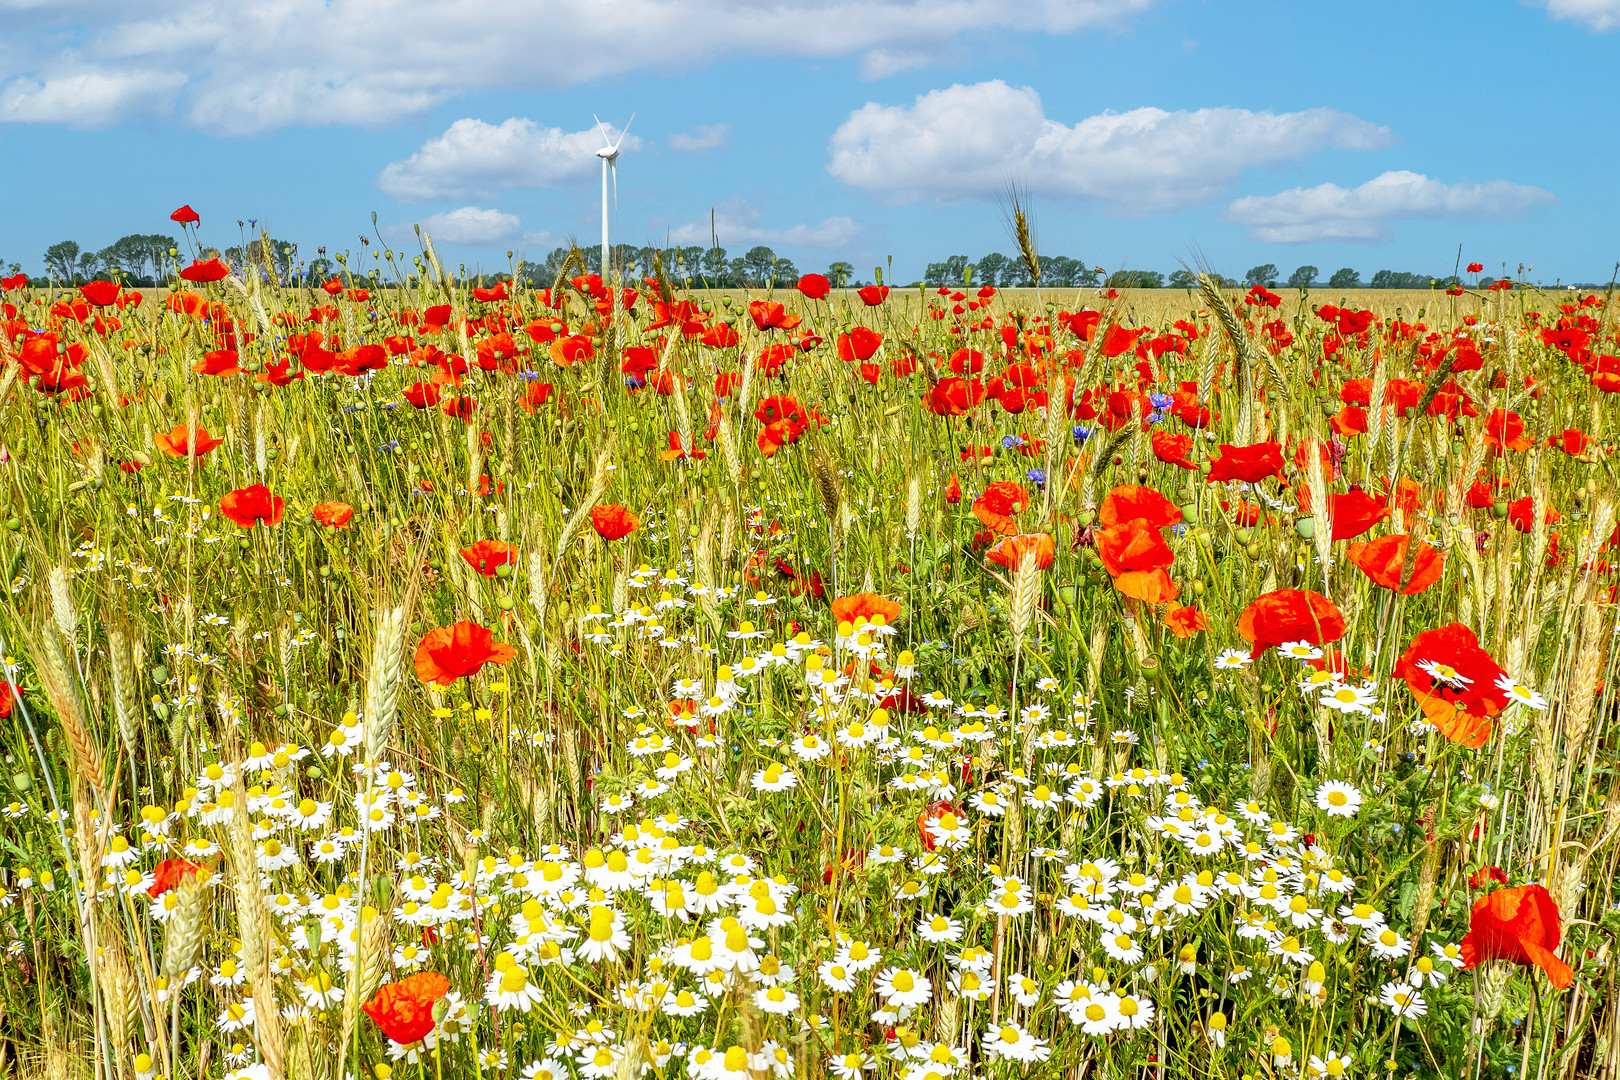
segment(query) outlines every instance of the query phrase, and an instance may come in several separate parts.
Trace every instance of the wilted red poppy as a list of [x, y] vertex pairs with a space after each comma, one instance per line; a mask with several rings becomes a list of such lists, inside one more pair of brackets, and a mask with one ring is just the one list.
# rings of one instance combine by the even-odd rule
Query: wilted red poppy
[[98, 306], [109, 306], [115, 303], [121, 290], [118, 284], [110, 281], [102, 280], [96, 280], [80, 286], [79, 291], [89, 303]]
[[860, 593], [834, 599], [831, 609], [835, 623], [853, 623], [860, 617], [874, 622], [876, 616], [881, 615], [890, 625], [900, 616], [902, 609], [899, 603], [876, 593]]
[[386, 1037], [399, 1044], [412, 1044], [424, 1038], [434, 1029], [433, 1011], [435, 1004], [449, 991], [449, 980], [437, 972], [419, 972], [380, 987], [371, 1000], [361, 1006]]
[[1170, 602], [1164, 623], [1176, 637], [1183, 639], [1208, 628], [1207, 617], [1194, 606]]
[[1375, 498], [1360, 488], [1353, 488], [1345, 493], [1331, 495], [1329, 499], [1331, 510], [1331, 540], [1338, 541], [1358, 537], [1389, 516], [1390, 511], [1383, 501]]
[[203, 870], [201, 864], [178, 858], [161, 861], [154, 869], [154, 879], [147, 891], [149, 896], [154, 899], [179, 886], [185, 877], [197, 874]]
[[154, 436], [154, 443], [163, 453], [176, 457], [185, 457], [192, 452], [200, 458], [223, 443], [223, 439], [213, 436], [202, 426], [197, 427], [195, 444], [191, 444], [189, 436], [189, 424], [178, 424], [168, 433], [159, 433]]
[[1030, 503], [1029, 493], [1023, 486], [1013, 482], [997, 481], [989, 484], [983, 494], [973, 502], [972, 509], [975, 516], [987, 527], [1004, 535], [1010, 536], [1018, 532], [1012, 516], [1027, 508]]
[[200, 221], [200, 217], [188, 204], [182, 206], [171, 213], [170, 220], [183, 224], [191, 224]]
[[347, 528], [354, 514], [352, 506], [343, 502], [333, 501], [315, 504], [311, 511], [313, 519], [318, 523], [333, 528]]
[[1363, 543], [1352, 543], [1347, 550], [1347, 558], [1358, 567], [1375, 583], [1382, 587], [1406, 595], [1419, 595], [1440, 579], [1446, 556], [1420, 539], [1415, 540], [1418, 546], [1409, 568], [1406, 564], [1407, 553], [1413, 538], [1407, 534], [1391, 534]]
[[1180, 523], [1184, 518], [1182, 511], [1165, 496], [1156, 490], [1145, 486], [1123, 485], [1112, 489], [1104, 499], [1098, 511], [1098, 521], [1103, 527], [1113, 526], [1132, 519], [1142, 519], [1155, 528], [1164, 528]]
[[1207, 477], [1210, 482], [1235, 480], [1250, 483], [1257, 483], [1269, 477], [1278, 475], [1282, 472], [1284, 464], [1280, 444], [1275, 441], [1266, 441], [1241, 447], [1228, 444], [1220, 444], [1221, 456], [1211, 462], [1211, 470]]
[[203, 261], [194, 260], [192, 264], [180, 271], [180, 277], [188, 281], [200, 283], [217, 282], [229, 275], [229, 268], [221, 261], [215, 258]]
[[514, 647], [493, 641], [493, 630], [469, 621], [463, 621], [448, 627], [439, 627], [429, 631], [424, 637], [415, 653], [414, 664], [416, 675], [424, 681], [446, 688], [459, 679], [474, 676], [487, 664], [503, 665], [517, 655]]
[[1392, 677], [1404, 680], [1427, 718], [1450, 740], [1474, 749], [1484, 744], [1492, 732], [1492, 721], [1509, 703], [1508, 693], [1495, 684], [1505, 673], [1481, 647], [1473, 630], [1458, 621], [1448, 625], [1418, 633], [1393, 666]]
[[284, 499], [273, 495], [264, 484], [256, 484], [248, 487], [231, 491], [221, 498], [219, 508], [222, 514], [241, 528], [250, 529], [256, 525], [276, 526], [282, 521]]
[[1004, 566], [1010, 570], [1017, 570], [1024, 565], [1026, 558], [1033, 560], [1033, 565], [1041, 569], [1049, 568], [1055, 557], [1055, 545], [1052, 537], [1044, 533], [1011, 535], [997, 543], [986, 552], [986, 559]]
[[1338, 607], [1329, 599], [1314, 591], [1298, 589], [1282, 589], [1261, 595], [1241, 613], [1238, 623], [1239, 634], [1254, 646], [1252, 656], [1257, 658], [1268, 649], [1291, 641], [1306, 641], [1319, 646], [1339, 640], [1345, 632], [1345, 620]]
[[485, 577], [495, 577], [499, 567], [515, 563], [517, 559], [517, 550], [513, 545], [491, 540], [480, 540], [469, 548], [460, 550], [460, 555], [467, 564]]
[[1561, 931], [1560, 915], [1556, 904], [1545, 887], [1537, 883], [1519, 887], [1498, 890], [1479, 899], [1472, 908], [1469, 930], [1460, 944], [1463, 966], [1470, 969], [1490, 960], [1500, 960], [1521, 966], [1538, 966], [1545, 972], [1551, 985], [1561, 989], [1572, 985], [1574, 972], [1554, 952], [1559, 946]]
[[593, 526], [599, 535], [605, 540], [614, 541], [622, 538], [637, 530], [640, 523], [638, 515], [615, 503], [592, 507], [590, 515]]

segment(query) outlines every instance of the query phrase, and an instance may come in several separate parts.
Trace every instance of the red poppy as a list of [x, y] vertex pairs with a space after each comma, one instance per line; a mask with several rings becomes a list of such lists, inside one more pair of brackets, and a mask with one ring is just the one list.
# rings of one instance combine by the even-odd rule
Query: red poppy
[[889, 292], [889, 287], [880, 285], [869, 285], [858, 290], [858, 295], [867, 306], [875, 307], [881, 304], [886, 298]]
[[1114, 358], [1135, 348], [1138, 332], [1125, 329], [1117, 324], [1112, 324], [1106, 332], [1103, 339], [1102, 352], [1105, 357]]
[[1030, 494], [1022, 485], [1007, 481], [997, 481], [989, 484], [983, 494], [972, 503], [972, 512], [987, 527], [1004, 535], [1010, 536], [1017, 532], [1013, 516], [1030, 506]]
[[1104, 526], [1113, 526], [1132, 519], [1144, 519], [1155, 528], [1164, 528], [1180, 523], [1183, 519], [1182, 511], [1160, 492], [1144, 486], [1122, 485], [1112, 489], [1104, 499], [1098, 511], [1098, 522]]
[[435, 1027], [433, 1015], [434, 1006], [449, 991], [449, 980], [437, 972], [419, 972], [380, 987], [371, 1000], [361, 1006], [386, 1037], [396, 1043], [407, 1045], [425, 1038]]
[[1574, 972], [1554, 952], [1559, 946], [1561, 931], [1560, 915], [1556, 904], [1544, 886], [1531, 884], [1519, 887], [1498, 890], [1479, 899], [1472, 908], [1469, 930], [1460, 944], [1463, 966], [1470, 969], [1490, 960], [1502, 960], [1516, 965], [1541, 967], [1553, 987], [1562, 989], [1572, 985]]
[[205, 352], [203, 360], [192, 365], [192, 371], [197, 374], [221, 377], [240, 373], [239, 355], [235, 350], [222, 349]]
[[334, 528], [347, 528], [354, 514], [352, 506], [342, 502], [333, 501], [315, 504], [312, 508], [312, 517], [317, 523]]
[[1377, 585], [1404, 595], [1418, 595], [1440, 580], [1446, 556], [1420, 539], [1415, 540], [1418, 546], [1409, 568], [1406, 564], [1407, 553], [1413, 538], [1407, 534], [1391, 534], [1366, 542], [1351, 543], [1347, 551], [1347, 558], [1358, 567]]
[[[1534, 513], [1533, 498], [1528, 495], [1509, 504], [1508, 519], [1518, 531], [1525, 533], [1533, 532], [1534, 524]], [[1543, 513], [1544, 523], [1550, 525], [1562, 520], [1562, 515], [1550, 506], [1546, 506]]]
[[552, 383], [543, 383], [536, 380], [528, 383], [521, 400], [525, 411], [531, 413], [538, 407], [546, 404], [550, 399], [554, 391]]
[[1531, 442], [1525, 435], [1525, 424], [1522, 418], [1515, 412], [1498, 408], [1493, 410], [1487, 421], [1485, 434], [1482, 439], [1486, 444], [1499, 450], [1523, 451], [1530, 448]]
[[1169, 605], [1164, 624], [1179, 638], [1186, 638], [1195, 633], [1208, 629], [1208, 621], [1204, 614], [1192, 605], [1181, 605], [1172, 601]]
[[931, 413], [942, 416], [959, 416], [967, 414], [975, 406], [984, 400], [986, 389], [981, 381], [955, 377], [941, 379], [924, 397], [924, 408]]
[[590, 515], [593, 526], [602, 538], [609, 541], [618, 540], [638, 530], [640, 522], [638, 516], [622, 506], [615, 504], [607, 504], [591, 508]]
[[183, 224], [192, 224], [200, 221], [200, 217], [188, 204], [182, 206], [171, 213], [170, 220]]
[[193, 260], [192, 264], [180, 271], [180, 277], [188, 281], [203, 283], [219, 281], [229, 275], [229, 268], [221, 261], [217, 259], [211, 259], [204, 261]]
[[1172, 433], [1156, 429], [1151, 436], [1151, 448], [1156, 458], [1162, 462], [1187, 470], [1197, 470], [1197, 465], [1191, 461], [1190, 456], [1193, 446], [1193, 441], [1190, 435]]
[[414, 666], [417, 676], [425, 682], [435, 683], [442, 688], [450, 686], [459, 679], [474, 676], [487, 664], [503, 665], [516, 656], [516, 650], [512, 646], [494, 642], [492, 630], [470, 621], [463, 621], [447, 627], [439, 627], [429, 631], [424, 637], [415, 653]]
[[1482, 264], [1474, 262], [1467, 265], [1466, 272], [1471, 273], [1477, 273], [1482, 272], [1483, 268]]
[[1211, 462], [1211, 470], [1207, 477], [1210, 482], [1235, 480], [1250, 483], [1257, 483], [1269, 477], [1278, 475], [1282, 472], [1284, 464], [1280, 444], [1275, 441], [1267, 441], [1240, 447], [1229, 444], [1220, 444], [1221, 456]]
[[887, 623], [892, 624], [900, 616], [902, 609], [900, 604], [876, 593], [861, 593], [834, 599], [831, 606], [832, 615], [835, 623], [853, 623], [861, 617], [874, 622], [876, 616], [881, 615]]
[[160, 861], [154, 871], [154, 879], [147, 891], [150, 898], [156, 898], [179, 886], [185, 877], [198, 874], [204, 869], [200, 864], [183, 859], [177, 858]]
[[1166, 568], [1173, 564], [1174, 556], [1164, 539], [1161, 530], [1144, 518], [1134, 518], [1095, 531], [1094, 536], [1096, 550], [1106, 570], [1115, 577], [1130, 571], [1152, 571]]
[[962, 495], [961, 488], [956, 474], [952, 473], [944, 491], [944, 498], [946, 503], [954, 505], [960, 502]]
[[1476, 890], [1483, 890], [1489, 887], [1493, 881], [1499, 884], [1506, 885], [1509, 880], [1508, 875], [1499, 866], [1489, 865], [1480, 868], [1469, 877], [1469, 888]]
[[1578, 456], [1583, 453], [1591, 443], [1590, 437], [1580, 430], [1573, 428], [1569, 428], [1558, 434], [1548, 437], [1548, 446], [1563, 450], [1567, 454], [1571, 456]]
[[846, 362], [865, 362], [875, 354], [883, 342], [883, 336], [879, 333], [863, 326], [856, 326], [847, 332], [839, 334], [836, 340], [836, 347], [839, 358]]
[[1238, 623], [1239, 634], [1254, 646], [1251, 656], [1257, 658], [1268, 649], [1283, 643], [1302, 640], [1320, 646], [1339, 640], [1347, 628], [1342, 613], [1331, 600], [1313, 591], [1297, 589], [1283, 589], [1261, 595], [1241, 613]]
[[517, 559], [517, 550], [513, 545], [491, 540], [480, 540], [469, 548], [460, 550], [460, 555], [467, 564], [482, 575], [491, 578], [496, 576], [499, 567], [515, 563]]
[[120, 292], [120, 286], [114, 282], [103, 280], [96, 280], [80, 286], [79, 291], [89, 303], [99, 307], [109, 306], [115, 303]]
[[1450, 740], [1474, 749], [1484, 744], [1492, 732], [1492, 719], [1510, 704], [1509, 694], [1495, 684], [1505, 673], [1480, 646], [1474, 631], [1458, 621], [1443, 627], [1422, 631], [1415, 636], [1393, 667], [1392, 677], [1404, 680], [1427, 718]]
[[432, 408], [438, 404], [442, 397], [442, 387], [432, 382], [418, 381], [401, 392], [406, 401], [418, 409]]
[[276, 526], [281, 522], [284, 502], [281, 497], [273, 496], [264, 484], [257, 484], [232, 491], [221, 498], [219, 508], [222, 514], [241, 528], [250, 529], [256, 525]]
[[996, 562], [1010, 570], [1017, 570], [1029, 559], [1033, 560], [1033, 565], [1041, 569], [1049, 568], [1055, 557], [1055, 546], [1053, 538], [1048, 533], [1011, 535], [997, 543], [986, 552], [985, 556], [988, 561]]
[[193, 452], [200, 458], [223, 443], [224, 439], [212, 436], [205, 428], [198, 426], [196, 433], [196, 443], [192, 445], [189, 438], [189, 426], [185, 424], [178, 424], [168, 433], [159, 433], [154, 436], [154, 443], [163, 453], [176, 457], [186, 457]]
[[829, 280], [824, 276], [819, 274], [808, 274], [799, 278], [796, 286], [799, 292], [806, 297], [813, 300], [819, 300], [824, 298], [829, 294], [831, 287]]
[[1380, 500], [1375, 498], [1360, 488], [1353, 488], [1346, 493], [1329, 495], [1332, 530], [1330, 539], [1337, 541], [1358, 537], [1389, 516], [1391, 510]]
[[549, 346], [549, 355], [556, 365], [562, 367], [570, 367], [577, 363], [594, 359], [595, 349], [589, 337], [577, 334], [558, 338]]

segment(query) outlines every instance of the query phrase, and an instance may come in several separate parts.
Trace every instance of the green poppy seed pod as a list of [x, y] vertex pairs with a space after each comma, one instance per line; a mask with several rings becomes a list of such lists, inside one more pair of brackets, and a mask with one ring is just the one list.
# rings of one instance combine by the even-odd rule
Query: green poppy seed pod
[[1212, 463], [1207, 460], [1203, 460], [1198, 463], [1198, 468], [1200, 472], [1206, 475], [1210, 474], [1212, 471]]
[[1304, 516], [1297, 519], [1294, 524], [1297, 535], [1304, 540], [1311, 540], [1315, 534], [1315, 518], [1311, 516]]
[[448, 1015], [450, 1005], [448, 996], [438, 998], [432, 1006], [432, 1017], [436, 1025], [442, 1023]]
[[19, 772], [13, 775], [12, 780], [13, 787], [20, 793], [25, 793], [31, 790], [32, 782], [30, 775], [25, 772]]
[[1095, 512], [1090, 510], [1084, 510], [1076, 515], [1076, 522], [1082, 527], [1089, 527], [1095, 522], [1096, 518]]
[[1190, 501], [1178, 507], [1186, 521], [1195, 521], [1198, 517], [1198, 508], [1196, 504]]

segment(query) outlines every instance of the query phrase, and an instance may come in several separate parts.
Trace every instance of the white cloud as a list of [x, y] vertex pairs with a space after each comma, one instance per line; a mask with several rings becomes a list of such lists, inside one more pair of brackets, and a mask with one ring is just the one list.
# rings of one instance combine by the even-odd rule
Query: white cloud
[[714, 150], [729, 148], [729, 124], [720, 123], [709, 125], [698, 125], [689, 133], [684, 132], [671, 135], [668, 140], [669, 146], [675, 150], [687, 153], [702, 153]]
[[1350, 190], [1331, 183], [1264, 196], [1249, 196], [1232, 202], [1224, 219], [1247, 227], [1249, 238], [1267, 243], [1298, 243], [1329, 240], [1374, 242], [1391, 238], [1390, 221], [1449, 218], [1467, 221], [1516, 217], [1536, 207], [1557, 201], [1547, 190], [1498, 180], [1481, 184], [1465, 180], [1451, 185], [1411, 171], [1389, 171]]
[[417, 224], [437, 243], [474, 247], [489, 247], [509, 243], [543, 243], [549, 238], [543, 234], [526, 234], [522, 228], [521, 220], [515, 215], [495, 209], [486, 209], [475, 206], [465, 206], [454, 210], [432, 214], [414, 223], [400, 223], [385, 231], [385, 236], [392, 242], [405, 242], [414, 237], [413, 224]]
[[97, 127], [170, 106], [185, 81], [184, 74], [157, 71], [99, 72], [62, 72], [42, 82], [26, 77], [12, 79], [0, 86], [0, 122], [53, 122], [79, 127]]
[[1089, 197], [1106, 201], [1117, 213], [1140, 213], [1191, 206], [1216, 197], [1247, 168], [1279, 166], [1327, 148], [1366, 150], [1388, 146], [1395, 140], [1387, 128], [1326, 108], [1279, 114], [1224, 107], [1171, 112], [1151, 107], [1093, 115], [1071, 126], [1046, 118], [1038, 93], [996, 80], [928, 92], [907, 107], [870, 103], [852, 113], [831, 137], [829, 173], [853, 186], [886, 193], [901, 201], [927, 198], [954, 201], [996, 194], [1012, 180], [1032, 192]]
[[1604, 32], [1620, 27], [1620, 0], [1539, 0], [1555, 19], [1583, 22], [1593, 31]]
[[760, 213], [740, 198], [716, 207], [712, 223], [708, 217], [675, 227], [669, 234], [670, 241], [679, 244], [710, 244], [712, 238], [717, 237], [721, 247], [759, 244], [819, 248], [841, 248], [857, 240], [862, 231], [858, 223], [847, 217], [828, 217], [816, 225], [797, 224], [784, 229], [770, 229], [759, 226]]
[[[590, 176], [600, 167], [595, 152], [604, 145], [604, 134], [596, 128], [569, 133], [557, 127], [541, 127], [530, 119], [513, 117], [496, 126], [474, 118], [457, 119], [443, 134], [427, 142], [409, 158], [387, 165], [376, 182], [383, 191], [400, 201], [415, 202], [487, 196], [504, 189], [548, 187]], [[642, 140], [632, 135], [623, 138], [623, 150], [638, 150]], [[617, 140], [619, 131], [608, 126], [608, 134]]]
[[[860, 58], [863, 75], [877, 76], [936, 59], [957, 43], [996, 31], [1061, 35], [1092, 27], [1121, 25], [1156, 0], [691, 0], [482, 0], [477, 4], [416, 0], [154, 0], [119, 4], [103, 0], [5, 0], [6, 30], [0, 43], [0, 93], [31, 101], [30, 91], [81, 74], [117, 81], [157, 75], [173, 81], [169, 98], [142, 98], [140, 112], [153, 118], [175, 115], [194, 126], [221, 134], [250, 134], [290, 125], [375, 124], [396, 122], [463, 93], [570, 86], [641, 70], [670, 70], [737, 57]], [[57, 121], [58, 113], [44, 107], [14, 113], [15, 120]]]

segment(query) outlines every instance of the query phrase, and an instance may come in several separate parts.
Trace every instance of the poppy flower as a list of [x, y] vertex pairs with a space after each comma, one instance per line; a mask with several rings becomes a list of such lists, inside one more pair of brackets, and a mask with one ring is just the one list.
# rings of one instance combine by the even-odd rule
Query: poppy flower
[[386, 1037], [399, 1044], [406, 1045], [417, 1042], [431, 1033], [435, 1025], [433, 1014], [434, 1005], [449, 991], [449, 980], [437, 972], [419, 972], [380, 987], [370, 1001], [361, 1006]]
[[1172, 601], [1169, 605], [1165, 620], [1165, 624], [1176, 637], [1184, 639], [1198, 632], [1208, 630], [1208, 621], [1205, 615], [1192, 605], [1181, 605]]
[[1239, 634], [1253, 645], [1252, 657], [1257, 658], [1268, 649], [1286, 642], [1305, 640], [1320, 646], [1339, 640], [1346, 630], [1345, 619], [1337, 606], [1325, 596], [1310, 590], [1282, 589], [1261, 595], [1241, 613], [1238, 623]]
[[342, 502], [333, 501], [315, 504], [312, 508], [311, 513], [313, 518], [317, 523], [334, 528], [347, 528], [354, 514], [352, 506]]
[[589, 337], [577, 334], [559, 338], [551, 343], [548, 352], [555, 365], [562, 367], [570, 367], [578, 363], [595, 359], [595, 349]]
[[442, 396], [442, 387], [432, 382], [418, 381], [400, 393], [403, 398], [415, 408], [422, 409], [432, 408], [438, 404]]
[[640, 523], [638, 516], [622, 506], [615, 504], [607, 504], [591, 508], [590, 515], [593, 526], [602, 538], [609, 541], [618, 540], [636, 531]]
[[1113, 488], [1104, 499], [1098, 511], [1098, 522], [1105, 527], [1113, 526], [1132, 519], [1144, 519], [1155, 528], [1164, 528], [1180, 523], [1183, 519], [1182, 511], [1163, 494], [1151, 488], [1133, 485], [1124, 485]]
[[1197, 470], [1197, 465], [1189, 458], [1194, 444], [1190, 435], [1176, 434], [1160, 430], [1151, 435], [1151, 448], [1154, 455], [1159, 461], [1187, 470]]
[[983, 494], [972, 503], [972, 512], [985, 526], [1004, 535], [1010, 536], [1017, 532], [1012, 516], [1027, 508], [1030, 504], [1029, 492], [1022, 485], [1007, 481], [997, 481], [989, 484]]
[[459, 679], [474, 676], [487, 664], [503, 665], [516, 656], [516, 650], [512, 646], [494, 642], [492, 630], [470, 621], [462, 621], [451, 626], [434, 628], [425, 635], [415, 653], [414, 666], [417, 676], [425, 682], [435, 683], [442, 688], [448, 687]]
[[1505, 673], [1479, 644], [1474, 631], [1458, 621], [1443, 627], [1422, 631], [1415, 636], [1392, 668], [1392, 677], [1404, 680], [1427, 718], [1450, 740], [1473, 749], [1483, 745], [1492, 732], [1492, 719], [1511, 703], [1507, 692], [1495, 684]]
[[1055, 557], [1055, 545], [1052, 537], [1046, 533], [1034, 534], [1023, 534], [1007, 537], [996, 544], [987, 551], [985, 556], [988, 561], [996, 562], [1010, 570], [1019, 570], [1026, 558], [1033, 559], [1033, 565], [1040, 569], [1048, 569]]
[[1097, 553], [1108, 572], [1116, 577], [1129, 571], [1151, 571], [1167, 568], [1174, 562], [1174, 556], [1164, 539], [1161, 530], [1145, 518], [1134, 518], [1094, 531], [1094, 540]]
[[178, 424], [168, 433], [159, 433], [154, 436], [154, 444], [164, 453], [174, 457], [186, 457], [193, 452], [200, 458], [224, 442], [222, 438], [213, 436], [202, 426], [197, 427], [195, 444], [191, 445], [189, 435], [189, 424]]
[[1548, 446], [1562, 450], [1571, 457], [1583, 454], [1591, 442], [1590, 437], [1580, 430], [1573, 428], [1568, 428], [1562, 432], [1548, 437]]
[[1269, 477], [1280, 475], [1284, 465], [1280, 444], [1275, 441], [1267, 441], [1240, 447], [1229, 444], [1220, 444], [1220, 457], [1213, 460], [1207, 478], [1211, 482], [1235, 480], [1250, 483], [1257, 483]]
[[902, 609], [900, 604], [876, 593], [860, 593], [834, 599], [831, 608], [835, 623], [853, 623], [859, 618], [864, 618], [871, 622], [880, 614], [891, 625], [900, 616]]
[[944, 491], [945, 502], [952, 505], [959, 504], [962, 494], [961, 488], [956, 474], [952, 473]]
[[942, 416], [964, 416], [985, 399], [986, 389], [981, 381], [955, 377], [940, 379], [924, 398], [924, 407], [930, 413]]
[[882, 344], [883, 336], [879, 333], [863, 326], [856, 326], [847, 332], [839, 334], [836, 340], [836, 347], [839, 358], [846, 362], [865, 362], [873, 356]]
[[1467, 265], [1466, 272], [1471, 273], [1477, 273], [1482, 272], [1483, 268], [1482, 264], [1474, 262]]
[[1102, 352], [1105, 357], [1115, 358], [1131, 350], [1135, 347], [1139, 332], [1129, 330], [1114, 323], [1106, 331], [1103, 338]]
[[1516, 965], [1541, 967], [1553, 987], [1562, 989], [1572, 985], [1574, 972], [1555, 953], [1560, 941], [1560, 915], [1556, 904], [1545, 887], [1537, 883], [1519, 887], [1497, 890], [1479, 899], [1471, 910], [1470, 929], [1459, 945], [1464, 967], [1470, 969], [1490, 960], [1502, 960]]
[[100, 307], [109, 306], [115, 303], [120, 292], [120, 286], [116, 283], [104, 280], [96, 280], [80, 286], [79, 291], [90, 304]]
[[808, 274], [800, 277], [796, 286], [799, 292], [806, 297], [813, 300], [819, 300], [824, 298], [830, 293], [831, 285], [829, 281], [825, 276], [818, 274]]
[[858, 295], [867, 306], [874, 307], [880, 305], [886, 298], [889, 292], [889, 287], [880, 285], [869, 285], [858, 290]]
[[229, 492], [221, 498], [219, 505], [220, 513], [243, 529], [250, 529], [257, 525], [275, 526], [281, 523], [284, 501], [281, 497], [273, 496], [264, 484], [257, 484]]
[[180, 271], [180, 277], [188, 281], [200, 283], [217, 282], [229, 275], [229, 268], [224, 263], [216, 258], [203, 261], [193, 260], [192, 264]]
[[203, 359], [192, 365], [192, 371], [197, 374], [221, 377], [239, 373], [239, 355], [235, 350], [227, 349], [206, 351]]
[[1375, 498], [1360, 488], [1353, 488], [1346, 493], [1330, 495], [1329, 500], [1332, 526], [1331, 537], [1333, 541], [1352, 539], [1361, 535], [1389, 516], [1390, 511], [1383, 501]]
[[495, 577], [499, 567], [515, 563], [517, 558], [517, 549], [511, 545], [497, 541], [481, 540], [470, 547], [460, 551], [461, 558], [473, 569], [484, 576], [490, 578]]
[[1412, 538], [1409, 534], [1391, 534], [1366, 542], [1351, 543], [1346, 557], [1377, 585], [1404, 595], [1419, 595], [1438, 581], [1443, 571], [1445, 556], [1421, 539], [1416, 539], [1417, 550], [1408, 569], [1406, 561]]
[[204, 869], [200, 864], [179, 858], [160, 861], [154, 871], [154, 879], [147, 891], [150, 898], [156, 898], [179, 886], [185, 877], [197, 874]]
[[[1528, 495], [1509, 504], [1508, 519], [1519, 532], [1528, 533], [1534, 530], [1534, 517], [1533, 498]], [[1562, 515], [1550, 506], [1546, 506], [1543, 513], [1544, 523], [1550, 525], [1562, 520]]]
[[200, 216], [188, 204], [182, 206], [171, 213], [170, 220], [181, 224], [192, 224], [200, 221]]
[[1493, 410], [1486, 423], [1486, 430], [1483, 440], [1487, 445], [1499, 450], [1509, 450], [1521, 452], [1530, 448], [1531, 442], [1525, 435], [1525, 424], [1522, 418], [1515, 412], [1498, 408]]

